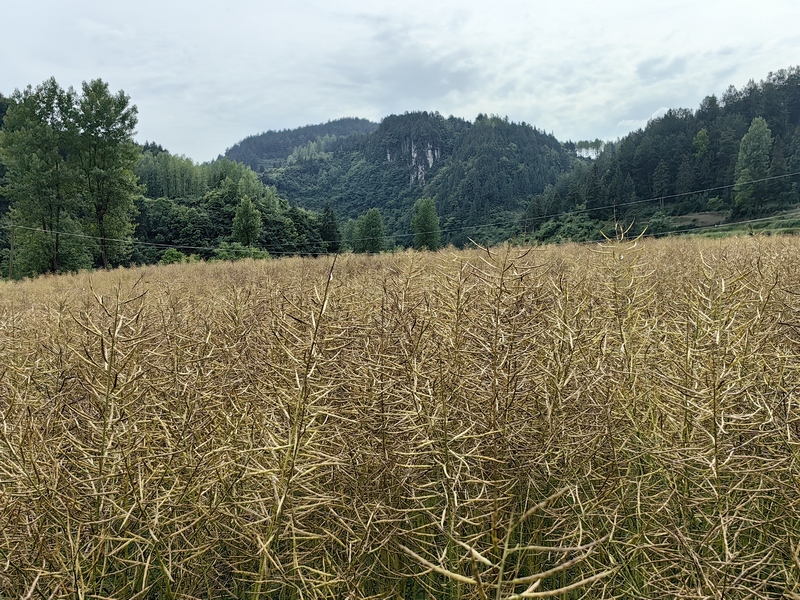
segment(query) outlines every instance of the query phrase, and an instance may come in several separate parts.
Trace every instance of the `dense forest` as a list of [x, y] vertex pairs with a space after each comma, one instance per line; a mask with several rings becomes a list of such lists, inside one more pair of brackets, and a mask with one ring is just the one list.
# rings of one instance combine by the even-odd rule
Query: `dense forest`
[[605, 143], [595, 160], [585, 160], [532, 201], [523, 224], [540, 239], [596, 237], [598, 227], [615, 221], [638, 222], [638, 228], [648, 225], [651, 232], [680, 228], [681, 216], [700, 213], [712, 213], [714, 220], [721, 222], [762, 217], [797, 204], [800, 181], [800, 67], [769, 74], [761, 83], [750, 82], [741, 90], [732, 86], [720, 97], [707, 96], [696, 110], [674, 109], [617, 141]]
[[445, 118], [437, 113], [421, 112], [387, 116], [374, 132], [360, 137], [331, 142], [326, 149], [289, 162], [284, 167], [264, 169], [261, 178], [291, 202], [318, 211], [329, 202], [343, 219], [353, 219], [375, 206], [383, 213], [388, 234], [399, 244], [407, 244], [413, 234], [410, 227], [412, 209], [417, 199], [433, 197], [442, 222], [443, 242], [461, 245], [471, 239], [481, 242], [493, 242], [509, 238], [517, 227], [517, 220], [533, 197], [575, 166], [577, 161], [557, 139], [527, 124], [510, 122], [507, 118], [479, 115], [473, 123], [456, 117]]
[[247, 137], [225, 151], [225, 155], [228, 159], [242, 163], [256, 170], [266, 167], [285, 165], [288, 158], [296, 148], [315, 142], [322, 138], [346, 138], [371, 132], [377, 128], [378, 124], [365, 119], [357, 118], [342, 118], [322, 124], [309, 125], [290, 130], [270, 131]]
[[646, 228], [651, 234], [689, 229], [700, 223], [724, 224], [771, 215], [797, 205], [800, 164], [800, 69], [792, 68], [772, 73], [761, 83], [750, 82], [740, 90], [732, 86], [720, 98], [708, 95], [697, 109], [676, 108], [619, 140], [603, 142], [599, 140], [562, 143], [534, 127], [494, 116], [479, 115], [474, 122], [425, 112], [387, 116], [374, 132], [342, 139], [327, 135], [295, 149], [280, 165], [259, 168], [262, 179], [291, 203], [316, 211], [329, 203], [343, 220], [354, 219], [373, 206], [381, 209], [387, 232], [398, 245], [411, 240], [410, 215], [416, 199], [432, 197], [441, 218], [442, 242], [462, 245], [472, 240], [486, 244], [509, 238], [522, 241], [597, 240], [603, 231], [613, 231], [618, 222], [636, 234]]
[[[253, 254], [242, 249], [248, 247], [275, 255], [294, 254], [318, 254], [331, 250], [322, 236], [320, 215], [292, 206], [278, 196], [273, 188], [264, 185], [250, 168], [239, 163], [224, 159], [198, 165], [186, 157], [172, 155], [160, 147], [147, 144], [134, 170], [145, 189], [137, 202], [138, 220], [136, 239], [145, 243], [136, 246], [131, 258], [137, 263], [149, 263], [163, 260], [164, 246], [178, 246], [180, 251], [200, 258], [227, 257], [233, 253]], [[255, 211], [252, 217], [254, 233], [247, 239], [234, 228], [236, 216], [251, 204]]]
[[231, 259], [290, 254], [315, 254], [339, 250], [341, 236], [332, 210], [316, 215], [280, 199], [273, 188], [264, 185], [250, 167], [224, 158], [203, 164], [172, 154], [158, 144], [137, 145], [131, 138], [138, 118], [136, 108], [122, 91], [113, 94], [101, 79], [85, 83], [80, 91], [62, 89], [53, 78], [37, 87], [18, 91], [2, 103], [5, 113], [0, 142], [4, 181], [0, 218], [0, 275], [15, 279], [36, 274], [66, 272], [88, 268], [205, 259]]
[[617, 141], [561, 141], [533, 126], [492, 115], [478, 115], [474, 122], [429, 111], [386, 116], [380, 124], [353, 118], [248, 137], [226, 151], [226, 155], [204, 165], [171, 153], [156, 143], [137, 144], [132, 140], [138, 112], [124, 92], [112, 93], [100, 79], [85, 83], [80, 91], [62, 89], [53, 79], [0, 99], [0, 275], [16, 278], [39, 273], [157, 262], [333, 252], [348, 249], [370, 253], [403, 246], [435, 248], [442, 244], [492, 243], [508, 239], [530, 242], [595, 239], [620, 224], [637, 233], [646, 228], [653, 234], [689, 229], [697, 223], [749, 222], [795, 208], [800, 200], [800, 67], [771, 73], [765, 80], [705, 98], [697, 109], [674, 109]]

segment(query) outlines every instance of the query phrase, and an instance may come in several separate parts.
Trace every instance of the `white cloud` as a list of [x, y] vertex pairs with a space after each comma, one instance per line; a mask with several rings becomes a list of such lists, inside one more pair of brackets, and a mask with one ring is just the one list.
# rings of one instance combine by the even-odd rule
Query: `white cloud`
[[124, 89], [140, 109], [139, 138], [154, 140], [198, 160], [209, 160], [243, 137], [268, 129], [290, 128], [348, 115], [378, 119], [392, 112], [426, 109], [473, 119], [480, 112], [500, 114], [553, 132], [561, 139], [612, 139], [642, 125], [662, 106], [696, 108], [703, 97], [798, 62], [800, 37], [796, 32], [800, 5], [793, 0], [763, 0], [756, 12], [743, 2], [712, 0], [702, 3], [675, 0], [654, 4], [615, 0], [603, 3], [580, 0], [544, 5], [519, 0], [412, 2], [360, 0], [278, 2], [253, 0], [223, 3], [200, 0], [144, 0], [135, 4], [79, 0], [71, 2], [33, 0], [4, 7], [0, 36], [15, 53], [0, 72], [0, 90], [5, 94], [53, 75], [64, 87], [97, 77], [107, 80], [113, 89]]

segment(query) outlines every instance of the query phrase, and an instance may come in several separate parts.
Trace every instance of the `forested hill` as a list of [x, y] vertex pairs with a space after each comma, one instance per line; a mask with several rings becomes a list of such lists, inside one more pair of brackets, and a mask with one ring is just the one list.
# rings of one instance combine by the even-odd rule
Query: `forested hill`
[[[795, 67], [772, 73], [762, 82], [751, 82], [739, 90], [732, 86], [720, 97], [709, 95], [697, 109], [675, 108], [646, 126], [602, 147], [598, 139], [582, 159], [575, 156], [582, 143], [563, 143], [532, 126], [482, 114], [473, 122], [426, 112], [388, 116], [374, 130], [358, 135], [342, 136], [330, 130], [303, 128], [283, 133], [287, 143], [279, 150], [249, 159], [264, 181], [291, 203], [320, 212], [328, 203], [342, 221], [356, 218], [375, 206], [382, 212], [387, 231], [399, 245], [409, 243], [412, 207], [418, 198], [433, 197], [440, 217], [444, 242], [463, 244], [471, 240], [491, 242], [522, 235], [538, 240], [593, 239], [617, 222], [654, 232], [687, 229], [697, 222], [724, 223], [762, 217], [794, 206], [800, 199], [800, 177], [790, 175], [800, 171], [800, 69]], [[306, 140], [297, 146], [291, 140]]]
[[291, 130], [269, 131], [260, 134], [249, 136], [225, 151], [225, 157], [244, 164], [255, 170], [268, 166], [273, 166], [283, 164], [295, 148], [317, 140], [321, 138], [339, 138], [365, 134], [375, 130], [379, 125], [366, 119], [356, 118], [343, 118], [316, 125], [309, 125]]
[[[0, 196], [0, 277], [17, 278], [38, 273], [186, 259], [186, 255], [208, 258], [334, 252], [346, 247], [358, 252], [376, 252], [396, 246], [439, 247], [439, 242], [463, 245], [470, 242], [590, 240], [620, 224], [659, 233], [730, 223], [800, 232], [800, 67], [772, 73], [763, 81], [705, 98], [697, 109], [674, 109], [616, 142], [562, 142], [535, 127], [481, 114], [473, 121], [426, 112], [386, 116], [379, 125], [357, 118], [247, 138], [228, 151], [230, 157], [199, 165], [186, 157], [172, 155], [157, 144], [135, 144], [136, 109], [122, 90], [114, 94], [102, 80], [85, 81], [80, 92], [65, 90], [52, 78], [0, 101]], [[114, 135], [92, 124], [114, 122]]]
[[530, 125], [492, 116], [479, 115], [474, 122], [454, 117], [445, 118], [437, 113], [420, 112], [387, 116], [375, 131], [363, 136], [315, 141], [293, 151], [285, 166], [263, 169], [262, 176], [264, 182], [277, 188], [279, 194], [293, 204], [318, 211], [329, 203], [342, 220], [354, 219], [375, 206], [381, 211], [389, 234], [400, 244], [409, 244], [412, 209], [415, 201], [423, 197], [433, 197], [440, 216], [444, 241], [460, 244], [472, 239], [489, 242], [507, 238], [515, 232], [521, 215], [533, 196], [556, 182], [559, 176], [571, 169], [575, 160], [557, 139]]
[[759, 83], [751, 82], [741, 89], [730, 86], [720, 99], [713, 95], [706, 97], [696, 110], [674, 109], [615, 142], [607, 143], [594, 161], [586, 160], [532, 201], [525, 223], [528, 231], [534, 229], [539, 239], [567, 238], [578, 239], [595, 236], [599, 227], [614, 221], [635, 222], [637, 229], [649, 224], [650, 232], [677, 230], [690, 226], [693, 216], [720, 223], [760, 218], [794, 206], [799, 202], [800, 168], [800, 68], [795, 67], [773, 73]]

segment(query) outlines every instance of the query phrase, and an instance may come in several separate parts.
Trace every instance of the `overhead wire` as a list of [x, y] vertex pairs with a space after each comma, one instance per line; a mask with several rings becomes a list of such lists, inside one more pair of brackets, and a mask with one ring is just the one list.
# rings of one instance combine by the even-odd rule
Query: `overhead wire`
[[[8, 223], [0, 223], [0, 229], [14, 229], [109, 242], [113, 242], [157, 248], [209, 252], [220, 250], [234, 253], [238, 252], [244, 254], [252, 252], [251, 248], [222, 248], [218, 246], [201, 246], [152, 242], [131, 238], [127, 239], [97, 236], [80, 233], [51, 230]], [[611, 210], [665, 200], [698, 195], [721, 190], [734, 188], [738, 184], [726, 184], [692, 191], [602, 206], [584, 208], [532, 217], [524, 217], [518, 221], [526, 224], [532, 222], [542, 222], [571, 214], [583, 214], [598, 211]], [[508, 227], [507, 221], [439, 229], [440, 233], [449, 233], [478, 230], [491, 227]], [[649, 234], [645, 237], [657, 235], [684, 234], [717, 226], [702, 226]], [[800, 175], [799, 171], [790, 173], [762, 178], [748, 182], [748, 185], [792, 177]], [[721, 225], [725, 227], [748, 224], [775, 218], [772, 216], [728, 223]], [[415, 236], [414, 232], [385, 235], [385, 239], [395, 240]], [[297, 255], [302, 253], [294, 251], [263, 250], [271, 255]], [[308, 252], [303, 254], [326, 255], [335, 253], [322, 251], [320, 252]], [[371, 238], [353, 238], [352, 241], [363, 241]]]

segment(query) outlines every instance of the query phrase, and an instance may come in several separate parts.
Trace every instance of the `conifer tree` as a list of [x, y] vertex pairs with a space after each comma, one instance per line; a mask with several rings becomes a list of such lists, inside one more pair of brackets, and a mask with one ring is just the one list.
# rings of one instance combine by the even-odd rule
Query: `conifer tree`
[[325, 245], [327, 252], [334, 253], [338, 253], [341, 247], [342, 235], [338, 225], [335, 213], [330, 205], [326, 204], [323, 211], [320, 223], [320, 235]]
[[439, 219], [433, 199], [429, 198], [421, 198], [415, 202], [411, 224], [414, 234], [414, 247], [417, 249], [427, 249], [435, 252], [439, 247], [441, 240], [441, 235], [439, 225]]
[[734, 212], [737, 216], [751, 216], [757, 214], [765, 201], [768, 187], [763, 179], [767, 177], [770, 161], [770, 151], [772, 144], [772, 138], [770, 130], [765, 120], [760, 117], [755, 117], [747, 133], [742, 137], [735, 169]]
[[254, 245], [258, 239], [262, 229], [262, 220], [260, 211], [256, 209], [252, 201], [246, 194], [242, 198], [236, 210], [233, 222], [232, 233], [235, 240], [248, 247]]
[[381, 253], [385, 248], [385, 226], [380, 211], [376, 208], [371, 208], [363, 215], [358, 220], [356, 228], [356, 237], [353, 244], [355, 252], [370, 253]]

